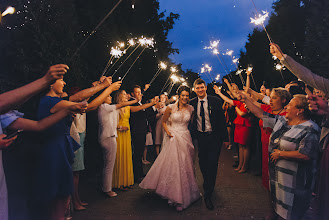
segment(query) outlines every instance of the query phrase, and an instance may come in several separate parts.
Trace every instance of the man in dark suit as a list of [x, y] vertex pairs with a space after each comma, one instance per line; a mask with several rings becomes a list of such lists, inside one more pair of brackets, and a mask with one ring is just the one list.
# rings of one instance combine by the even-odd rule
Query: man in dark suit
[[[144, 149], [145, 148], [146, 136], [148, 129], [147, 118], [147, 114], [145, 109], [137, 112], [131, 112], [130, 119], [130, 123], [131, 135], [133, 146], [133, 163], [134, 179], [136, 183], [140, 183], [144, 176], [142, 160]], [[140, 96], [142, 94], [141, 87], [137, 85], [136, 84], [133, 88], [131, 93], [132, 97], [136, 98]], [[141, 99], [138, 103], [134, 104], [134, 106], [138, 106], [143, 104]], [[156, 101], [157, 103], [158, 101], [159, 97], [155, 97]], [[143, 90], [146, 91], [148, 87], [147, 88]]]
[[192, 137], [198, 141], [199, 163], [204, 181], [203, 185], [204, 193], [204, 200], [207, 208], [210, 210], [214, 209], [211, 198], [215, 186], [219, 156], [221, 151], [221, 147], [223, 143], [227, 144], [228, 138], [227, 130], [225, 122], [224, 113], [222, 109], [222, 100], [216, 97], [207, 95], [207, 87], [205, 82], [200, 78], [194, 81], [194, 90], [197, 95], [197, 97], [191, 100], [190, 103], [195, 109], [195, 113], [192, 125]]

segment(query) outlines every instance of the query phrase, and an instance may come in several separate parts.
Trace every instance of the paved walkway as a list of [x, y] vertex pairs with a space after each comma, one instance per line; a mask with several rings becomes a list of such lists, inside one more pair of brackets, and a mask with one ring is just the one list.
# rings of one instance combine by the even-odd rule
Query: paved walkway
[[[133, 190], [125, 192], [118, 191], [118, 197], [112, 198], [107, 198], [98, 190], [96, 180], [83, 178], [80, 190], [83, 200], [89, 202], [88, 209], [85, 211], [76, 212], [72, 213], [73, 219], [83, 220], [128, 219], [222, 219], [262, 219], [270, 209], [270, 203], [268, 193], [261, 185], [261, 177], [250, 174], [239, 174], [233, 171], [232, 165], [233, 163], [232, 152], [222, 148], [219, 164], [216, 186], [213, 201], [216, 209], [212, 211], [207, 210], [202, 199], [199, 200], [183, 211], [179, 213], [173, 208], [168, 206], [167, 201], [162, 199], [153, 192], [141, 189], [136, 183]], [[201, 190], [202, 182], [202, 177], [199, 168], [198, 163], [196, 163], [197, 180]]]

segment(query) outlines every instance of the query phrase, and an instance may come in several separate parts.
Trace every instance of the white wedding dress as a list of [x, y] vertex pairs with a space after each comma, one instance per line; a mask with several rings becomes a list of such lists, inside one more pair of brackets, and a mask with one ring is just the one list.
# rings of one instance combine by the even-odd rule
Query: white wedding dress
[[177, 103], [167, 106], [173, 110], [167, 122], [168, 128], [173, 136], [171, 139], [165, 132], [162, 146], [162, 150], [144, 179], [140, 184], [140, 188], [156, 190], [154, 191], [164, 198], [170, 200], [167, 202], [177, 204], [185, 209], [192, 203], [200, 198], [200, 192], [195, 178], [193, 158], [194, 158], [194, 148], [188, 126], [194, 108], [189, 104], [187, 110], [178, 110]]

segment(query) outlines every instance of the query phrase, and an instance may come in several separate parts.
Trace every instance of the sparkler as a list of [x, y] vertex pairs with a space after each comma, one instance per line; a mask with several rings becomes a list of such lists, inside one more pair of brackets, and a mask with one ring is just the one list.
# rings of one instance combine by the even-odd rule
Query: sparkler
[[174, 73], [178, 72], [177, 68], [173, 66], [170, 68], [171, 73], [165, 83], [161, 90], [160, 94], [162, 94], [162, 93], [167, 86], [171, 84], [170, 83], [167, 85], [168, 82], [171, 77]]
[[166, 69], [167, 67], [167, 66], [164, 62], [160, 62], [158, 66], [158, 70], [157, 71], [154, 75], [150, 82], [149, 81], [150, 86], [156, 78], [161, 72], [161, 71]]
[[249, 18], [251, 19], [251, 23], [254, 23], [256, 25], [262, 25], [263, 28], [270, 42], [270, 43], [274, 43], [273, 42], [264, 24], [265, 21], [268, 16], [268, 12], [266, 11], [262, 11], [263, 15], [261, 15], [258, 11], [256, 6], [253, 0], [251, 0], [255, 9], [257, 14], [258, 14], [258, 18], [256, 15], [255, 18]]
[[77, 49], [73, 55], [70, 60], [72, 60], [77, 54], [86, 43], [89, 39], [98, 29], [105, 21], [114, 11], [120, 4], [123, 0], [119, 0], [117, 3], [110, 11], [99, 23], [87, 37]]
[[123, 79], [121, 80], [122, 82], [127, 75], [131, 69], [140, 57], [146, 48], [145, 46], [143, 49], [134, 61], [127, 71], [122, 78]]
[[201, 71], [202, 75], [204, 73], [208, 78], [211, 83], [214, 81], [210, 73], [212, 71], [212, 67], [211, 67], [207, 64], [203, 64], [203, 68], [202, 66]]
[[284, 66], [280, 64], [276, 64], [275, 66], [276, 70], [278, 70], [280, 72], [282, 79], [284, 83], [285, 84], [286, 84], [282, 73], [282, 70]]
[[252, 78], [255, 89], [257, 88], [255, 82], [252, 72], [253, 71], [253, 67], [249, 66], [247, 69], [248, 72], [251, 72], [251, 74], [250, 74]]
[[228, 68], [225, 62], [223, 61], [225, 60], [220, 59], [219, 54], [220, 56], [220, 53], [218, 49], [218, 46], [220, 41], [218, 40], [214, 41], [210, 41], [210, 46], [208, 47], [204, 47], [204, 49], [211, 49], [213, 54], [216, 55], [220, 63], [224, 69], [226, 73], [227, 76], [228, 74], [228, 77], [232, 84], [232, 80], [229, 74]]
[[[133, 38], [131, 39], [128, 40], [129, 47], [128, 45], [127, 49], [124, 50], [124, 54], [126, 54], [126, 52], [130, 47], [135, 45], [135, 42]], [[107, 73], [111, 71], [111, 70], [116, 64], [120, 59], [122, 56], [120, 56], [110, 68], [110, 69], [107, 70], [106, 74], [107, 76]], [[121, 42], [123, 43], [118, 42], [120, 47], [121, 46], [123, 46], [121, 45], [125, 43]], [[130, 57], [129, 55], [128, 58]]]
[[9, 7], [3, 12], [1, 13], [0, 11], [0, 23], [2, 19], [2, 17], [3, 17], [9, 14], [14, 14], [15, 12], [15, 8], [10, 6], [11, 7]]

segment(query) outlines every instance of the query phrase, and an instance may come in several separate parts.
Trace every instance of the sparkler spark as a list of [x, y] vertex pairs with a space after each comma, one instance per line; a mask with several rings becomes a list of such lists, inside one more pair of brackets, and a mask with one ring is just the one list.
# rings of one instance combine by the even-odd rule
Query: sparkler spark
[[154, 42], [155, 43], [153, 38], [146, 38], [142, 36], [143, 37], [138, 40], [140, 44], [140, 45], [145, 46], [151, 48], [155, 47], [154, 46]]
[[212, 53], [213, 51], [213, 55], [214, 53], [215, 55], [219, 54], [219, 52], [217, 48], [213, 49]]
[[174, 83], [176, 83], [180, 81], [178, 77], [175, 75], [173, 75], [170, 77]]
[[236, 58], [231, 61], [234, 63], [238, 63], [240, 61], [238, 60], [240, 59]]
[[276, 64], [275, 68], [276, 66], [276, 70], [282, 70], [283, 66], [280, 64]]
[[230, 50], [226, 52], [225, 55], [232, 56], [234, 51], [232, 50]]
[[251, 19], [251, 23], [254, 23], [256, 25], [260, 25], [264, 24], [265, 21], [268, 16], [269, 13], [266, 11], [262, 11], [263, 15], [259, 14], [257, 19], [257, 16], [254, 17], [256, 18], [249, 18]]
[[204, 47], [204, 49], [216, 49], [218, 47], [220, 40], [215, 40], [217, 41], [210, 41], [210, 46], [208, 47]]
[[240, 69], [236, 71], [236, 75], [238, 75], [242, 73], [242, 69], [241, 71]]
[[179, 71], [175, 68], [177, 67], [171, 67], [170, 70], [172, 73]]
[[120, 48], [123, 48], [125, 45], [123, 42], [118, 42]]
[[113, 48], [112, 46], [110, 53], [113, 57], [118, 58], [120, 58], [124, 53], [125, 52], [121, 50], [117, 47]]
[[159, 67], [160, 68], [164, 70], [168, 67], [167, 66], [164, 62], [160, 62]]
[[253, 68], [254, 67], [248, 67], [247, 70], [248, 72], [252, 72]]
[[130, 46], [134, 46], [135, 44], [135, 42], [133, 38], [128, 41], [128, 42]]

